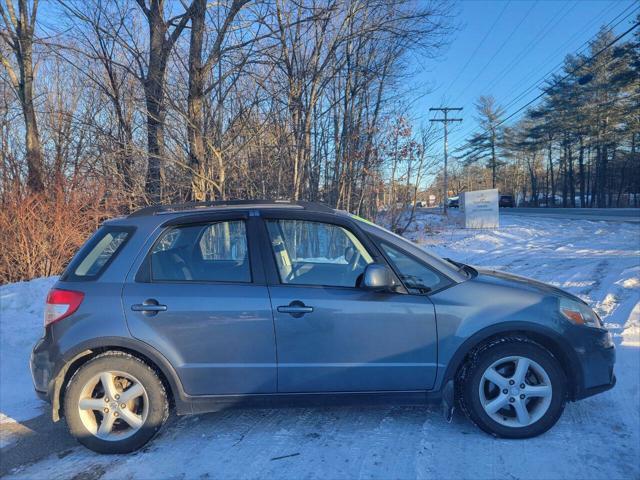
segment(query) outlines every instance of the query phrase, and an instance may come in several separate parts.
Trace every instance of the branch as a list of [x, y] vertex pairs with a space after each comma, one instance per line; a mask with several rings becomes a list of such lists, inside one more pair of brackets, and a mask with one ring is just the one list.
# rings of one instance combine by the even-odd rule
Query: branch
[[4, 66], [11, 81], [13, 87], [18, 91], [19, 86], [19, 82], [18, 78], [9, 61], [0, 50], [0, 62]]

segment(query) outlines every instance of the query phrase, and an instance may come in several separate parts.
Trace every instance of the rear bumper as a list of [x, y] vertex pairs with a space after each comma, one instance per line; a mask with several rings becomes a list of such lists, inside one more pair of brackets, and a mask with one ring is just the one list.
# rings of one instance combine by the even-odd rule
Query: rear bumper
[[51, 402], [50, 398], [47, 392], [40, 391], [38, 390], [34, 390], [39, 399], [44, 401], [48, 403], [52, 403]]
[[30, 359], [30, 369], [35, 390], [39, 397], [48, 401], [48, 398], [54, 376], [54, 362], [50, 357], [50, 353], [48, 335], [38, 340], [32, 351]]

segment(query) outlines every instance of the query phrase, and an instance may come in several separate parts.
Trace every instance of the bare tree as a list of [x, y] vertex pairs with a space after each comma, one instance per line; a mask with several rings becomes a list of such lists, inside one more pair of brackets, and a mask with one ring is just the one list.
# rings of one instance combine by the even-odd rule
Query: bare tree
[[[206, 17], [207, 9], [206, 0], [194, 0], [191, 15], [191, 32], [189, 52], [189, 66], [187, 108], [187, 122], [189, 146], [189, 165], [191, 169], [191, 197], [195, 200], [205, 200], [209, 184], [212, 180], [207, 176], [207, 164], [204, 133], [204, 111], [206, 75], [220, 59], [222, 52], [222, 46], [226, 35], [235, 17], [250, 0], [233, 0], [225, 14], [221, 26], [215, 34], [215, 38], [207, 56], [203, 59], [203, 48], [206, 29]], [[220, 196], [224, 198], [224, 191], [223, 186], [214, 182]], [[216, 156], [221, 157], [220, 148]]]
[[128, 24], [131, 10], [127, 7], [118, 3], [105, 4], [100, 0], [58, 0], [70, 17], [74, 27], [70, 32], [73, 36], [74, 41], [56, 48], [52, 48], [52, 52], [71, 64], [97, 88], [98, 92], [106, 97], [111, 105], [115, 122], [116, 172], [122, 183], [122, 187], [125, 192], [134, 193], [133, 171], [135, 158], [134, 129], [134, 121], [136, 88], [133, 84], [136, 77], [131, 73], [134, 69], [134, 59], [127, 55], [127, 49], [120, 44], [119, 37], [123, 31], [132, 29]]
[[153, 203], [160, 203], [162, 196], [162, 161], [164, 157], [164, 126], [166, 113], [165, 108], [165, 82], [168, 60], [174, 46], [190, 19], [195, 3], [191, 4], [183, 13], [170, 18], [165, 18], [165, 11], [164, 0], [149, 0], [149, 6], [146, 0], [136, 0], [147, 20], [149, 33], [148, 60], [147, 69], [142, 79], [144, 87], [147, 117], [148, 159], [146, 189], [149, 199]]
[[12, 52], [18, 69], [18, 74], [10, 61], [0, 48], [0, 61], [6, 70], [11, 83], [17, 94], [21, 104], [25, 127], [25, 142], [27, 171], [27, 185], [32, 191], [39, 192], [44, 190], [44, 162], [42, 153], [36, 113], [34, 105], [34, 80], [33, 47], [38, 5], [38, 0], [34, 0], [30, 9], [26, 0], [18, 0], [18, 8], [17, 13], [12, 0], [3, 0], [4, 4], [0, 2], [0, 15], [4, 24], [0, 32], [0, 36]]

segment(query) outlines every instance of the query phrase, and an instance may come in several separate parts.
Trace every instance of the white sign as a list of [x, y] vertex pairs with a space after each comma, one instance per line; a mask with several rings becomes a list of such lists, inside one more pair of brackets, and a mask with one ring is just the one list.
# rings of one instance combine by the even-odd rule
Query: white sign
[[463, 211], [463, 218], [464, 228], [495, 228], [499, 227], [499, 208], [498, 204], [499, 196], [497, 189], [484, 190], [465, 192], [460, 195], [460, 207]]

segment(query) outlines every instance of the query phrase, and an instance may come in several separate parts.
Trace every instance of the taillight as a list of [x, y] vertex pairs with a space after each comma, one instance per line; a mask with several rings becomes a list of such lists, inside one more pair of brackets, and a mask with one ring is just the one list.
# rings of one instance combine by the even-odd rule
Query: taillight
[[61, 320], [75, 312], [78, 308], [83, 300], [84, 296], [82, 292], [58, 289], [53, 289], [49, 291], [44, 312], [44, 325], [45, 327], [50, 324]]

